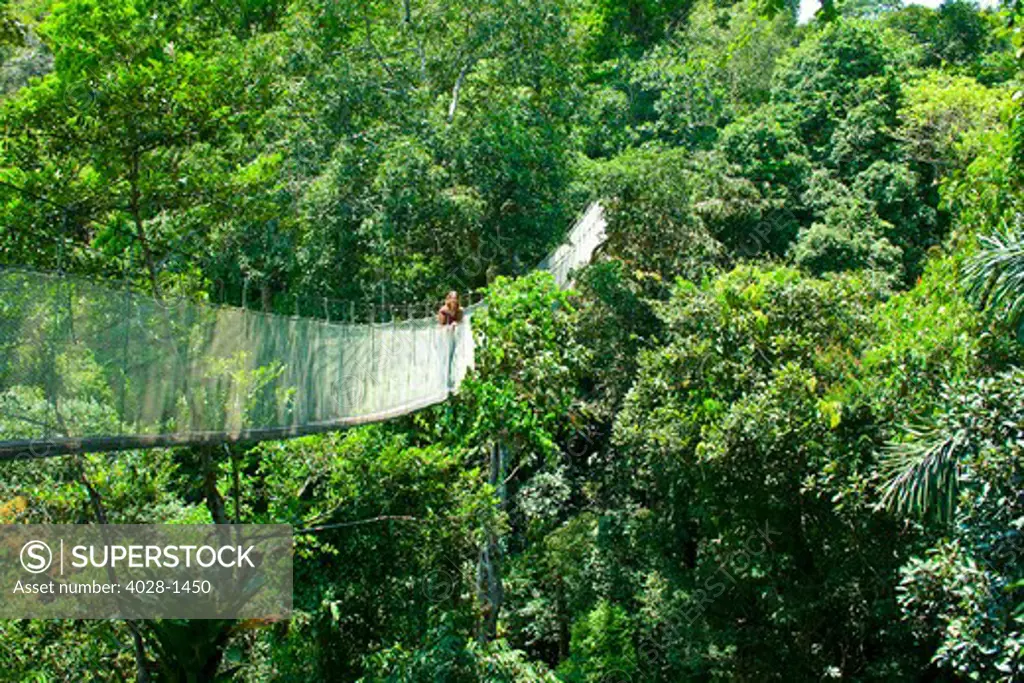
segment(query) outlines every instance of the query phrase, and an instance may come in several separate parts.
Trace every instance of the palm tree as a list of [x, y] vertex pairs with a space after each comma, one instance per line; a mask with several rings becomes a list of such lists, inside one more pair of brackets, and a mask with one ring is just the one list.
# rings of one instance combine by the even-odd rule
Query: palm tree
[[960, 462], [969, 445], [969, 438], [959, 428], [951, 432], [938, 425], [930, 425], [923, 428], [905, 428], [905, 441], [888, 445], [880, 463], [886, 482], [882, 490], [882, 501], [885, 506], [899, 514], [923, 516], [930, 515], [940, 521], [948, 521], [952, 517], [960, 487]]
[[1005, 310], [1008, 324], [1017, 332], [1019, 338], [1024, 338], [1024, 229], [1002, 231], [979, 237], [980, 251], [966, 263], [963, 275], [968, 297], [975, 301], [982, 309], [994, 312]]
[[229, 681], [240, 667], [236, 666], [226, 671], [220, 671], [226, 648], [233, 633], [235, 622], [231, 620], [185, 620], [167, 619], [148, 622], [149, 642], [154, 652], [157, 671], [156, 681], [199, 683]]
[[[962, 464], [972, 453], [979, 452], [982, 446], [994, 447], [999, 439], [986, 442], [982, 435], [1000, 434], [1000, 429], [990, 424], [993, 415], [1019, 415], [1020, 408], [1012, 402], [1004, 403], [1001, 410], [985, 415], [977, 406], [998, 403], [995, 396], [985, 396], [983, 390], [991, 391], [1000, 386], [999, 379], [980, 380], [976, 389], [959, 395], [948, 389], [950, 396], [956, 396], [949, 411], [930, 424], [917, 428], [906, 428], [901, 442], [889, 444], [881, 461], [886, 482], [883, 488], [883, 504], [901, 514], [931, 515], [947, 522], [954, 512], [960, 485]], [[1005, 229], [979, 238], [981, 250], [966, 263], [963, 274], [967, 296], [990, 313], [1005, 312], [1007, 324], [1024, 340], [1024, 230]], [[1005, 430], [1014, 421], [1007, 419], [1000, 426]]]
[[947, 522], [953, 516], [966, 473], [993, 454], [1006, 452], [1024, 444], [1024, 369], [1013, 369], [996, 376], [968, 381], [944, 388], [943, 394], [948, 397], [947, 407], [924, 427], [905, 428], [903, 439], [887, 447], [880, 464], [885, 480], [882, 490], [883, 504], [898, 513], [932, 517]]

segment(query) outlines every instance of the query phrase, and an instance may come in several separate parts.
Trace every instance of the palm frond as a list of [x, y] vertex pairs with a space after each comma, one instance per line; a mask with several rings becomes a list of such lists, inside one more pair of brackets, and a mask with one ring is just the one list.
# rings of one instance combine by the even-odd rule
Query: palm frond
[[964, 280], [967, 287], [967, 295], [983, 309], [993, 312], [1005, 312], [1009, 326], [1019, 332], [1024, 326], [1024, 230], [1008, 230], [979, 237], [980, 251], [966, 263], [964, 271]]
[[900, 443], [890, 443], [880, 463], [887, 482], [883, 488], [883, 503], [890, 509], [900, 514], [923, 516], [931, 515], [938, 520], [947, 521], [952, 517], [959, 491], [960, 470], [959, 462], [967, 442], [961, 432], [949, 433], [935, 426], [921, 429], [908, 428], [906, 432], [910, 439]]

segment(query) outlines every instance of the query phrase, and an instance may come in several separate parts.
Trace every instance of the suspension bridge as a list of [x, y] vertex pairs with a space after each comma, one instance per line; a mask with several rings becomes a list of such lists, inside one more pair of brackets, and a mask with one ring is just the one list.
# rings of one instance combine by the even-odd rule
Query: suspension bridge
[[[447, 400], [473, 365], [472, 319], [486, 302], [467, 307], [462, 325], [442, 328], [433, 317], [383, 323], [352, 323], [274, 314], [241, 307], [211, 305], [189, 300], [163, 300], [71, 275], [0, 267], [0, 460], [40, 458], [77, 453], [286, 439], [396, 418]], [[539, 264], [564, 288], [575, 270], [586, 264], [606, 236], [603, 209], [595, 201], [571, 229], [565, 242]]]

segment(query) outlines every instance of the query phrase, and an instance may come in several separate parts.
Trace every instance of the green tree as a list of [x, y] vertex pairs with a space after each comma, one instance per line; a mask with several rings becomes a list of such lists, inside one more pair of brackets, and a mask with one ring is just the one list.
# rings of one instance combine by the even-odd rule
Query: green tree
[[965, 267], [964, 276], [968, 285], [968, 295], [975, 299], [981, 308], [995, 311], [1002, 315], [1010, 329], [1015, 330], [1019, 338], [1024, 339], [1024, 240], [1019, 233], [1010, 232], [1004, 235], [983, 235], [979, 237], [981, 245], [978, 253]]
[[951, 522], [951, 538], [941, 540], [922, 557], [914, 557], [903, 570], [900, 603], [921, 635], [940, 639], [933, 661], [961, 676], [1010, 681], [1019, 676], [1024, 635], [1015, 608], [1019, 601], [1019, 586], [1013, 583], [1021, 575], [1020, 540], [1014, 528], [1020, 513], [1020, 480], [1022, 445], [1022, 379], [1018, 370], [948, 388], [954, 399], [926, 430], [909, 432], [908, 440], [895, 447], [890, 462], [893, 473], [885, 498], [898, 511], [935, 515]]
[[826, 26], [784, 57], [776, 72], [772, 95], [772, 102], [790, 105], [803, 141], [819, 159], [829, 151], [829, 143], [842, 121], [860, 106], [879, 106], [880, 124], [886, 125], [894, 121], [899, 85], [890, 63], [886, 48], [877, 30], [869, 24], [850, 20], [841, 20]]
[[[667, 608], [668, 653], [656, 659], [677, 678], [707, 676], [722, 671], [755, 677], [767, 671], [785, 670], [792, 676], [836, 671], [883, 679], [916, 670], [929, 653], [914, 650], [907, 630], [892, 619], [897, 612], [894, 585], [906, 541], [896, 537], [893, 522], [872, 508], [870, 497], [876, 436], [871, 420], [842, 398], [843, 386], [870, 331], [871, 292], [885, 291], [869, 280], [850, 276], [821, 281], [791, 270], [744, 267], [725, 274], [701, 287], [681, 282], [661, 314], [668, 330], [665, 344], [642, 355], [638, 378], [615, 424], [614, 444], [636, 508], [651, 516], [660, 541], [639, 558], [621, 558], [626, 567], [654, 567], [679, 594]], [[854, 664], [842, 654], [864, 648], [887, 654]]]

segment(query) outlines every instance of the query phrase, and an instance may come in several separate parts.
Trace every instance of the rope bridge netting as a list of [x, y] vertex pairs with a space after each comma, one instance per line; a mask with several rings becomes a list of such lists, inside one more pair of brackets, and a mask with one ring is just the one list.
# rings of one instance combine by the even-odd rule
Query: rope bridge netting
[[[0, 267], [0, 460], [43, 457], [69, 453], [281, 439], [394, 418], [446, 400], [473, 364], [472, 318], [480, 305], [467, 307], [463, 324], [442, 328], [433, 317], [386, 323], [338, 323], [183, 300], [162, 300], [74, 276]], [[571, 230], [566, 241], [538, 266], [551, 272], [560, 286], [566, 286], [573, 271], [588, 262], [605, 237], [602, 207], [594, 202]]]

